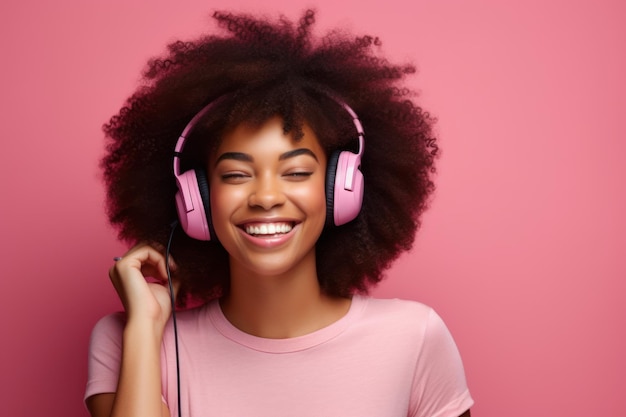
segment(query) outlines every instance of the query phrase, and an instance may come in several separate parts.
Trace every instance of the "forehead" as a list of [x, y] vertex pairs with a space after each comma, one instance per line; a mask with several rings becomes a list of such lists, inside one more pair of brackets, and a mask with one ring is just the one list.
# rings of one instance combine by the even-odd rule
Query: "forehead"
[[241, 152], [249, 154], [254, 157], [256, 155], [260, 156], [273, 154], [277, 155], [298, 148], [304, 148], [309, 149], [319, 158], [325, 158], [325, 153], [315, 133], [308, 124], [304, 123], [302, 129], [303, 137], [296, 140], [291, 132], [285, 133], [283, 129], [283, 119], [276, 117], [268, 120], [259, 126], [254, 126], [246, 124], [241, 124], [237, 126], [223, 135], [215, 151], [210, 158], [214, 162], [223, 152]]

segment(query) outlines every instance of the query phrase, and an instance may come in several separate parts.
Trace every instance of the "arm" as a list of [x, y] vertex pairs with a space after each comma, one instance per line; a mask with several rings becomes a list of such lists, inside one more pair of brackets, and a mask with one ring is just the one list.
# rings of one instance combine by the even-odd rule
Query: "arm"
[[[113, 403], [115, 399], [115, 393], [105, 393], [91, 396], [86, 400], [86, 404], [91, 416], [94, 417], [110, 417], [113, 406]], [[160, 415], [163, 417], [170, 417], [169, 410], [166, 405], [162, 401], [162, 410]]]
[[96, 394], [87, 399], [86, 403], [92, 417], [101, 417], [156, 416], [169, 417], [170, 413], [161, 396], [161, 375], [160, 352], [164, 326], [171, 313], [169, 290], [162, 285], [154, 283], [147, 283], [144, 277], [149, 276], [164, 280], [166, 276], [164, 257], [155, 249], [146, 245], [141, 245], [132, 249], [112, 267], [109, 274], [113, 284], [126, 310], [127, 318], [122, 337], [121, 362], [117, 388], [115, 393]]

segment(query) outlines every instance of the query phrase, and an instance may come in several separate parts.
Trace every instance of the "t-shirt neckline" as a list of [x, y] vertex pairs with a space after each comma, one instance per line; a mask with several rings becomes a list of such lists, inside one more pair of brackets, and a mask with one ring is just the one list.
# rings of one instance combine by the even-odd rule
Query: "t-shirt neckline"
[[361, 313], [367, 303], [367, 297], [356, 294], [352, 298], [351, 304], [347, 313], [341, 318], [327, 326], [308, 334], [296, 337], [283, 339], [271, 339], [255, 336], [244, 332], [230, 323], [223, 313], [218, 300], [215, 300], [209, 304], [208, 314], [211, 321], [218, 332], [228, 339], [238, 344], [248, 348], [263, 352], [272, 353], [285, 353], [301, 351], [320, 345], [338, 336], [346, 330], [350, 325]]

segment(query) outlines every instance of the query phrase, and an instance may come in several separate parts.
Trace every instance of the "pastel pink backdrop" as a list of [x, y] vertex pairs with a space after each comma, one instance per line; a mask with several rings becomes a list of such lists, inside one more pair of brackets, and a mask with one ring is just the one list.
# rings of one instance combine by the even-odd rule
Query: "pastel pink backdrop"
[[[626, 75], [624, 3], [616, 1], [424, 1], [389, 0], [377, 2], [319, 0], [318, 29], [340, 26], [381, 36], [385, 54], [394, 59], [415, 61], [420, 72], [413, 85], [421, 90], [421, 102], [437, 116], [443, 152], [437, 179], [438, 190], [414, 249], [389, 272], [389, 278], [374, 294], [416, 299], [436, 307], [452, 330], [464, 358], [469, 384], [476, 401], [474, 416], [626, 416], [626, 359], [625, 259], [626, 235], [625, 139]], [[5, 416], [87, 416], [82, 402], [88, 335], [97, 318], [120, 307], [106, 276], [113, 257], [124, 251], [105, 221], [97, 163], [103, 149], [100, 126], [115, 112], [135, 86], [146, 59], [162, 51], [165, 44], [178, 37], [195, 37], [206, 27], [211, 8], [241, 9], [274, 15], [280, 10], [293, 19], [311, 2], [276, 0], [262, 6], [251, 0], [213, 2], [135, 0], [91, 2], [68, 0], [54, 2], [4, 1], [0, 7], [2, 65], [0, 81], [2, 259], [0, 403]]]

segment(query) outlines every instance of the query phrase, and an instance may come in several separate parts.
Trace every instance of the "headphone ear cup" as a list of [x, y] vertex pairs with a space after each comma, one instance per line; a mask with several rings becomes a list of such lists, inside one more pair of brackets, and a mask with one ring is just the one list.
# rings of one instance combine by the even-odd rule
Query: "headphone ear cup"
[[325, 222], [326, 226], [335, 226], [334, 211], [335, 180], [337, 169], [337, 165], [341, 151], [334, 151], [331, 155], [327, 163], [327, 169], [325, 186], [326, 190], [326, 220]]
[[209, 233], [208, 238], [205, 240], [210, 240], [210, 238], [215, 236], [211, 218], [210, 195], [208, 177], [204, 169], [196, 169], [196, 177], [198, 185], [198, 189], [202, 200], [205, 217]]
[[175, 198], [178, 216], [183, 230], [192, 238], [206, 241], [210, 240], [211, 236], [208, 213], [210, 213], [210, 209], [208, 185], [207, 177], [203, 170], [189, 170], [178, 176], [178, 189]]
[[333, 178], [334, 188], [332, 200], [332, 215], [334, 225], [339, 226], [354, 220], [358, 215], [361, 209], [362, 205], [364, 186], [363, 174], [360, 170], [360, 155], [347, 151], [343, 151], [338, 154], [335, 171]]

